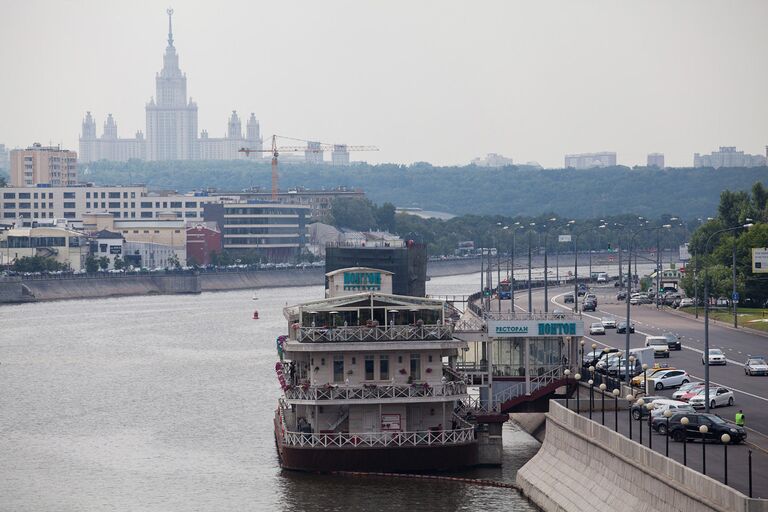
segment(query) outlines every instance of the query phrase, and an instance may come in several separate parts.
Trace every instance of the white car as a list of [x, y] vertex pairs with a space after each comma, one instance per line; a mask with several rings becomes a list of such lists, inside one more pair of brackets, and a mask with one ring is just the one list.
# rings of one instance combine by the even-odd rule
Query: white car
[[703, 389], [704, 383], [702, 382], [691, 382], [687, 384], [681, 385], [679, 389], [675, 391], [672, 395], [672, 400], [680, 400], [682, 396], [696, 388], [702, 387]]
[[[708, 358], [708, 363], [710, 366], [715, 365], [726, 365], [727, 361], [725, 355], [721, 349], [709, 349]], [[702, 365], [706, 364], [704, 357], [702, 355]]]
[[660, 390], [668, 388], [681, 386], [690, 382], [690, 376], [683, 370], [679, 370], [674, 369], [670, 370], [666, 370], [657, 372], [649, 379], [650, 383], [652, 380], [655, 389]]
[[670, 358], [669, 350], [667, 338], [663, 336], [647, 336], [645, 342], [645, 346], [654, 348], [654, 357], [663, 357]]
[[[731, 407], [734, 403], [734, 397], [733, 392], [726, 388], [722, 387], [711, 387], [709, 391], [710, 408], [727, 405]], [[702, 389], [699, 394], [691, 398], [688, 403], [695, 408], [704, 408], [706, 403], [705, 400], [705, 389]]]
[[768, 375], [768, 365], [763, 357], [753, 357], [748, 358], [744, 368], [745, 372], [745, 375], [753, 376], [754, 375]]
[[609, 329], [610, 328], [615, 329], [616, 327], [616, 320], [612, 318], [604, 318], [600, 320], [602, 324], [605, 329]]
[[602, 323], [601, 322], [591, 323], [589, 331], [590, 335], [605, 335], [605, 329]]
[[679, 307], [693, 307], [694, 303], [693, 299], [689, 298], [682, 298], [680, 302]]
[[663, 414], [666, 410], [670, 410], [674, 413], [683, 412], [690, 413], [694, 413], [695, 411], [691, 405], [681, 401], [665, 399], [658, 399], [653, 401], [654, 407], [651, 411], [652, 418]]

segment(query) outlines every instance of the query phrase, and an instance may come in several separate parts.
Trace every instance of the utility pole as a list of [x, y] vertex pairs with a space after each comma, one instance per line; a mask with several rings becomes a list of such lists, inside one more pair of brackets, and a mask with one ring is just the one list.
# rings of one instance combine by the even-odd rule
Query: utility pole
[[732, 278], [733, 282], [732, 297], [731, 297], [733, 308], [733, 322], [734, 328], [738, 328], [737, 308], [737, 304], [736, 275], [736, 242], [737, 238], [734, 233], [734, 237], [732, 249]]
[[660, 280], [661, 268], [661, 259], [660, 236], [660, 230], [657, 230], [657, 245], [656, 250], [657, 254], [656, 269], [656, 307], [658, 310], [660, 306], [659, 302], [661, 298]]
[[532, 276], [532, 246], [532, 233], [529, 229], [528, 238], [528, 312], [532, 314], [532, 282], [531, 284]]

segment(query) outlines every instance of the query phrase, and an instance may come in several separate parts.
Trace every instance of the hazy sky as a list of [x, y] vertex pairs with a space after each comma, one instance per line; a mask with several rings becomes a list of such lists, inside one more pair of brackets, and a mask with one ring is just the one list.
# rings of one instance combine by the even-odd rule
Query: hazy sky
[[[199, 105], [199, 128], [222, 137], [230, 111], [236, 109], [242, 116], [255, 112], [265, 136], [275, 133], [306, 139], [380, 146], [381, 152], [352, 156], [374, 162], [466, 164], [474, 157], [497, 151], [520, 162], [535, 160], [547, 166], [562, 166], [564, 153], [616, 150], [620, 164], [644, 163], [647, 152], [665, 152], [668, 165], [691, 165], [693, 152], [707, 153], [721, 145], [734, 145], [750, 153], [763, 153], [768, 140], [768, 0], [552, 1], [363, 1], [209, 1], [174, 0], [174, 39], [188, 83], [188, 92]], [[51, 142], [75, 149], [86, 109], [96, 116], [99, 136], [107, 113], [115, 115], [121, 137], [133, 136], [137, 129], [145, 130], [144, 105], [154, 93], [154, 75], [160, 70], [167, 37], [166, 1], [0, 0], [0, 142], [12, 147]]]

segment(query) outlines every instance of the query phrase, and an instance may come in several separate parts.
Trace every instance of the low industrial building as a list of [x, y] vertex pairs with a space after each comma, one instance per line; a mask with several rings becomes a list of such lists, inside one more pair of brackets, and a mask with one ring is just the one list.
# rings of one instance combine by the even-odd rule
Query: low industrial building
[[215, 223], [211, 222], [207, 223], [196, 223], [186, 228], [187, 250], [187, 259], [189, 264], [206, 265], [211, 264], [213, 254], [221, 253], [222, 249], [222, 239], [221, 232]]
[[76, 271], [85, 267], [85, 260], [89, 253], [89, 247], [87, 239], [84, 233], [65, 228], [52, 226], [29, 228], [14, 228], [4, 231], [0, 231], [0, 265], [9, 265], [24, 257], [50, 257]]

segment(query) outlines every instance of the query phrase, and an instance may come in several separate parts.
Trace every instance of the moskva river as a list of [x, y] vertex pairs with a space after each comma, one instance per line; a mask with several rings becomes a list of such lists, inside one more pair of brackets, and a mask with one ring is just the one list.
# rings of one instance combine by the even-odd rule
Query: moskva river
[[[280, 388], [274, 373], [275, 337], [286, 330], [282, 306], [323, 296], [322, 287], [258, 289], [256, 302], [251, 291], [208, 293], [196, 296], [156, 296], [56, 302], [0, 307], [0, 511], [242, 511], [246, 510], [321, 511], [416, 511], [535, 510], [513, 490], [441, 481], [330, 476], [282, 472], [278, 465], [271, 423]], [[508, 423], [504, 432], [505, 455], [503, 468], [466, 471], [462, 476], [514, 482], [516, 470], [538, 450], [538, 442]], [[428, 283], [429, 294], [467, 294], [479, 288], [479, 275], [436, 278]], [[259, 310], [260, 320], [251, 320], [254, 308]]]

